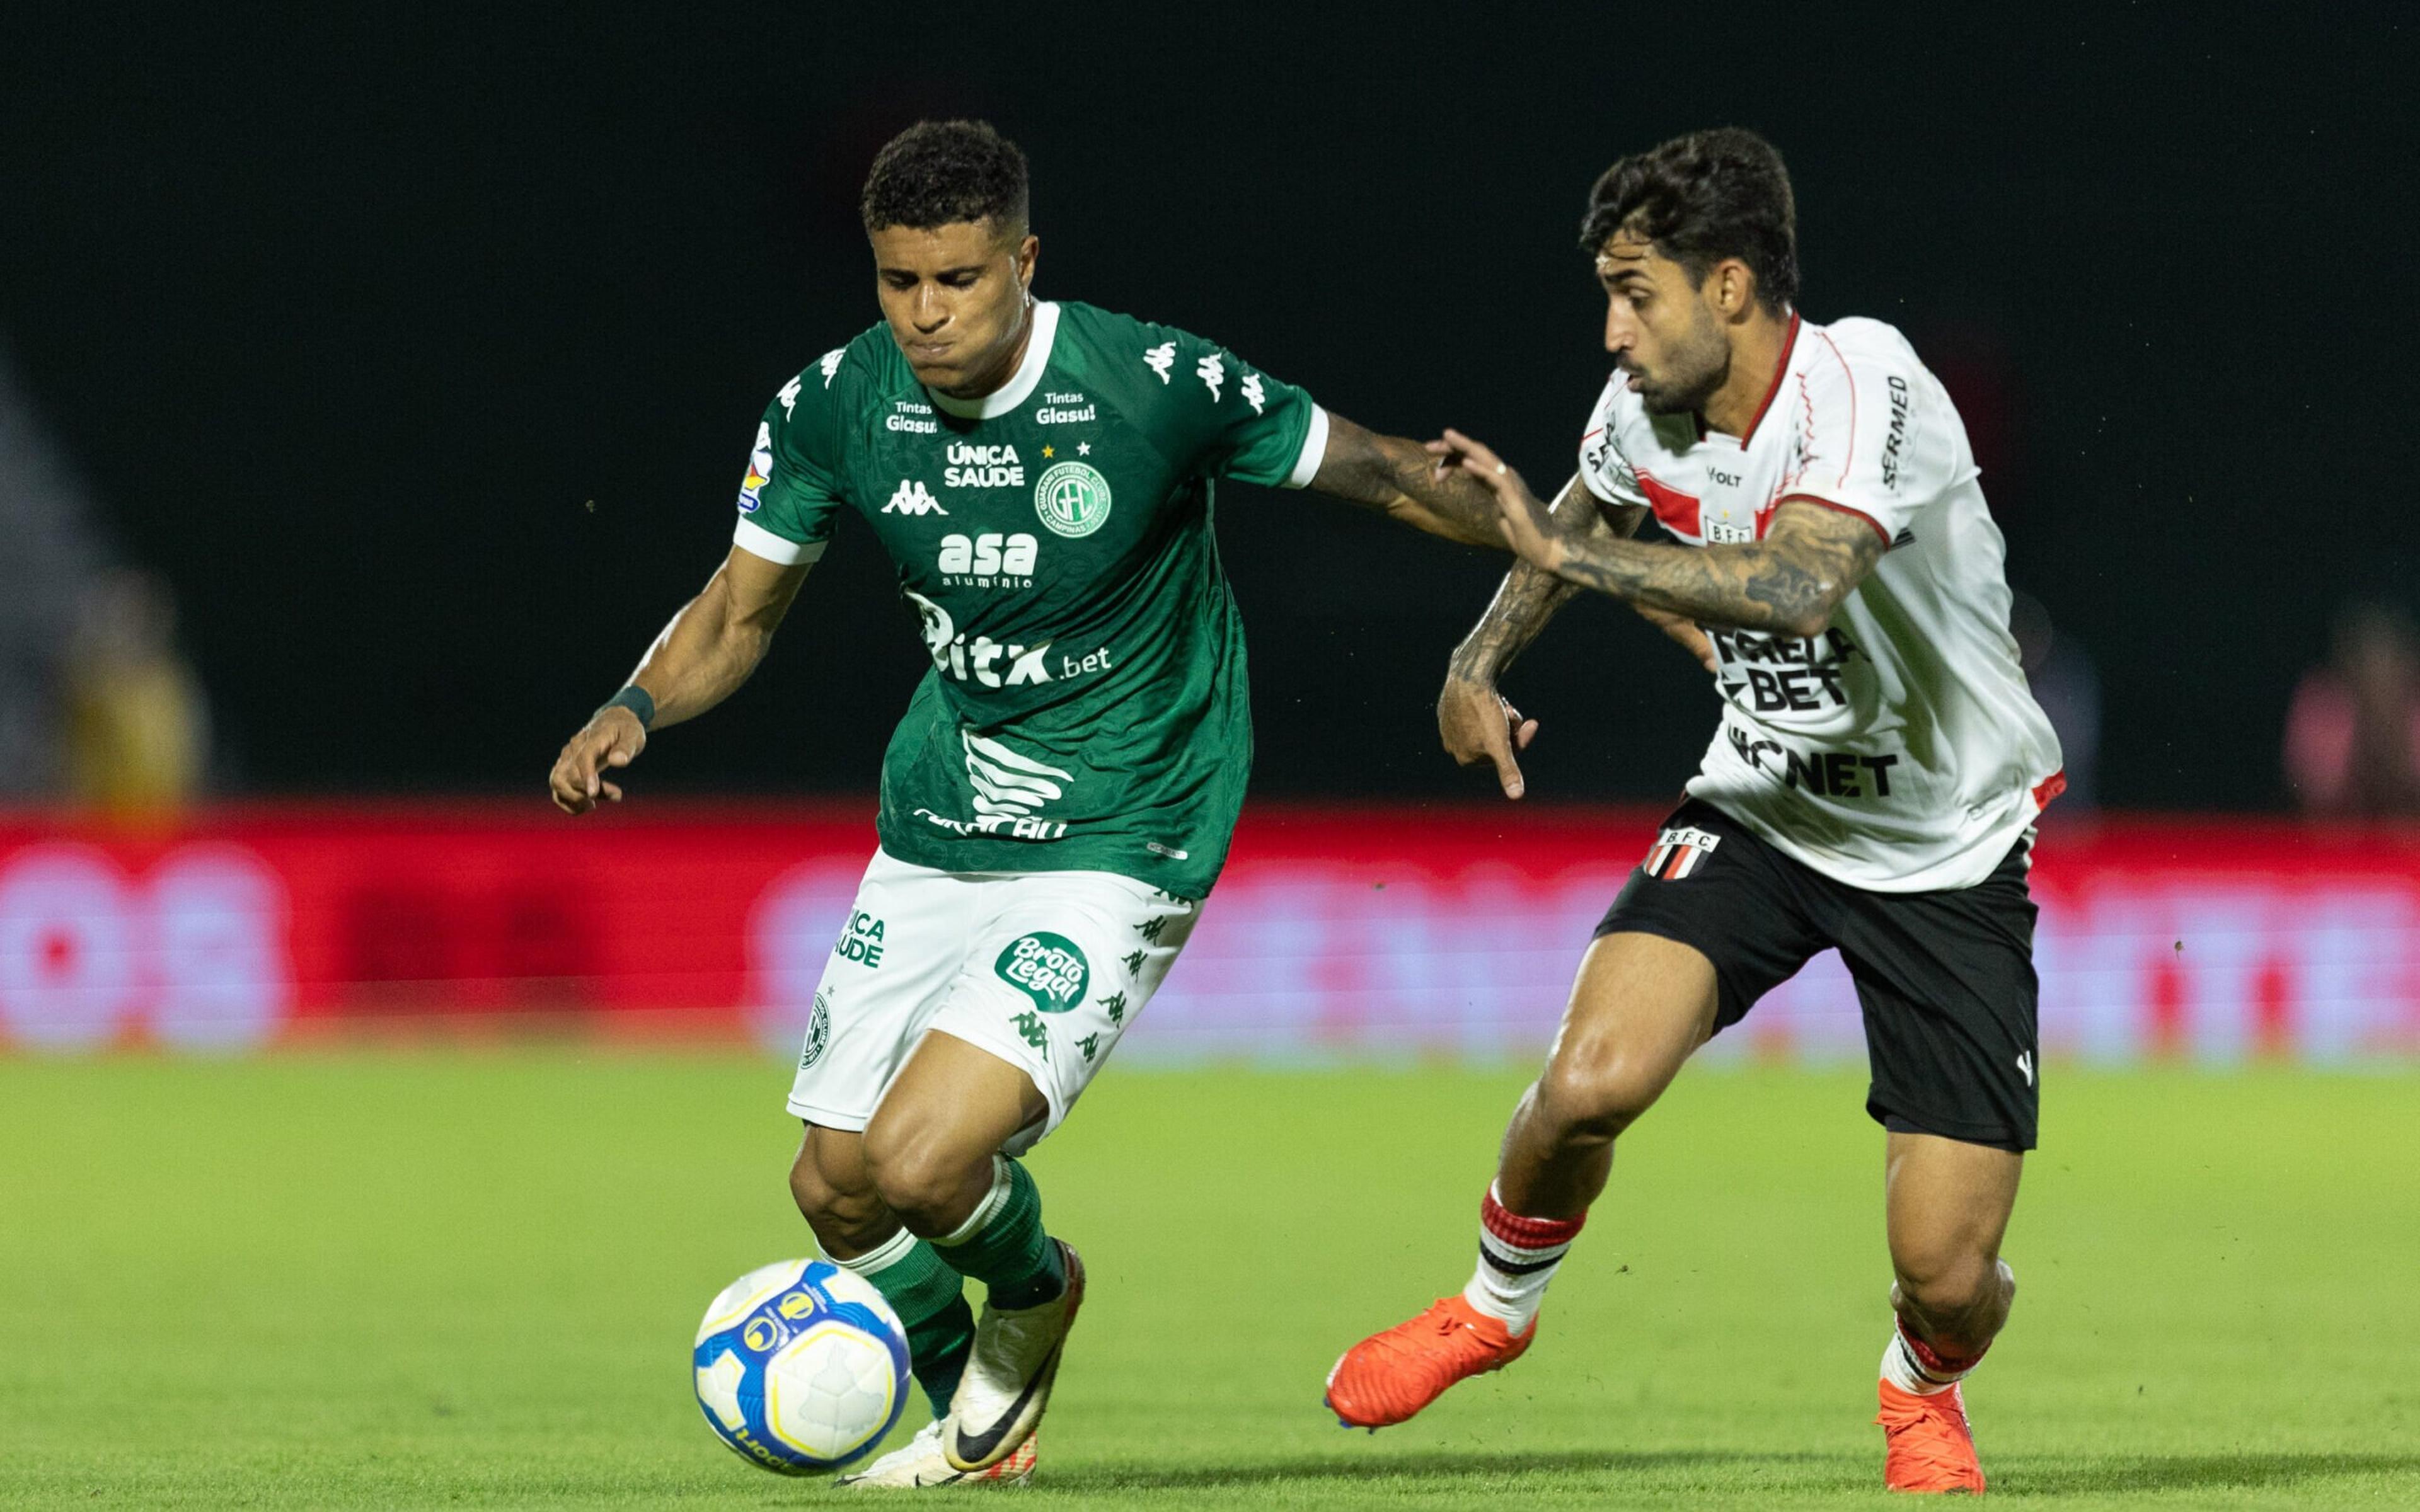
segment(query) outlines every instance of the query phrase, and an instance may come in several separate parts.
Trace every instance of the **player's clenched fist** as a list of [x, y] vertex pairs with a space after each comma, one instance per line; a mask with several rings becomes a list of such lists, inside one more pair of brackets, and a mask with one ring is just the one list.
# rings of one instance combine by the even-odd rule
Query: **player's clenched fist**
[[627, 707], [610, 705], [600, 711], [563, 747], [550, 777], [551, 795], [557, 807], [575, 816], [591, 810], [600, 799], [620, 802], [624, 795], [619, 785], [605, 779], [606, 772], [626, 766], [644, 749], [647, 734], [636, 714]]
[[1524, 795], [1526, 785], [1515, 756], [1516, 750], [1525, 749], [1539, 730], [1536, 719], [1524, 720], [1518, 710], [1486, 683], [1450, 674], [1439, 697], [1437, 715], [1441, 739], [1448, 752], [1463, 766], [1493, 765], [1506, 796], [1516, 800]]

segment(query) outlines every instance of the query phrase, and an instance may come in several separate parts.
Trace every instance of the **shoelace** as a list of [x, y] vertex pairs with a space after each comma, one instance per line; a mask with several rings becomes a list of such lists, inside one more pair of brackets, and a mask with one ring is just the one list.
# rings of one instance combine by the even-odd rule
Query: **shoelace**
[[[1892, 1413], [1884, 1421], [1891, 1450], [1915, 1459], [1922, 1469], [1946, 1475], [1962, 1476], [1971, 1473], [1971, 1437], [1956, 1414], [1917, 1411]], [[1907, 1438], [1915, 1429], [1937, 1424], [1946, 1436], [1928, 1433]]]
[[1920, 1441], [1912, 1444], [1895, 1443], [1894, 1448], [1916, 1462], [1925, 1472], [1944, 1477], [1962, 1478], [1973, 1474], [1976, 1469], [1971, 1461], [1935, 1441]]
[[1410, 1340], [1422, 1333], [1433, 1333], [1439, 1336], [1450, 1336], [1459, 1324], [1441, 1302], [1434, 1304], [1407, 1323], [1378, 1336], [1373, 1343], [1382, 1345], [1392, 1353], [1417, 1350]]

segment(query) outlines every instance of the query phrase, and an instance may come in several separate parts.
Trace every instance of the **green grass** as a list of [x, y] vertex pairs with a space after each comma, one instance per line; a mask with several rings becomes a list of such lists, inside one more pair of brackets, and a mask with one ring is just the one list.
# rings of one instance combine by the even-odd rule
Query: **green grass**
[[[783, 1068], [745, 1057], [572, 1048], [308, 1054], [223, 1063], [0, 1060], [0, 1504], [88, 1506], [790, 1505], [830, 1493], [756, 1473], [711, 1442], [690, 1397], [685, 1350], [705, 1300], [741, 1269], [806, 1247], [781, 1180], [794, 1130], [780, 1111]], [[1317, 1400], [1335, 1352], [1466, 1277], [1478, 1197], [1517, 1072], [1111, 1072], [1034, 1162], [1054, 1227], [1083, 1246], [1094, 1284], [1046, 1436], [1043, 1475], [1019, 1506], [1882, 1506], [1871, 1381], [1888, 1324], [1880, 1226], [1880, 1145], [1854, 1077], [1767, 1070], [1694, 1072], [1627, 1144], [1615, 1184], [1550, 1300], [1540, 1346], [1511, 1372], [1463, 1386], [1418, 1422], [1375, 1437], [1340, 1432]], [[2420, 1506], [2420, 1076], [2053, 1072], [2046, 1122], [2009, 1243], [2023, 1286], [2013, 1327], [1970, 1393], [1994, 1492], [2053, 1506]]]

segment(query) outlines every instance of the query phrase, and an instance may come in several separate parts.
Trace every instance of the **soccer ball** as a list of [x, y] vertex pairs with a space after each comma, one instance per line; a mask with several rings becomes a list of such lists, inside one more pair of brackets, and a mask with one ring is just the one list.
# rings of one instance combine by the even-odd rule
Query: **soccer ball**
[[693, 1353], [696, 1394], [707, 1424], [723, 1443], [751, 1462], [779, 1473], [803, 1475], [843, 1467], [874, 1448], [897, 1421], [903, 1412], [910, 1358], [901, 1323], [872, 1285], [822, 1260], [792, 1259], [767, 1265], [741, 1276], [713, 1299], [698, 1330]]

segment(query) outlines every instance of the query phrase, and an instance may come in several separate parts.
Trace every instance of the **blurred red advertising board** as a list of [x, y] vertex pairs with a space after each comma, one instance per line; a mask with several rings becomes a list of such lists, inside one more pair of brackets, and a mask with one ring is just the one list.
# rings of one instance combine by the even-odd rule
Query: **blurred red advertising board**
[[[613, 1032], [795, 1039], [875, 841], [870, 805], [650, 802], [575, 822], [535, 804], [284, 804], [211, 810], [163, 834], [124, 834], [27, 812], [0, 815], [0, 1044], [61, 1048], [126, 1043], [223, 1049], [349, 1030], [494, 1030], [578, 1020]], [[1534, 1054], [1550, 1033], [1593, 923], [1655, 836], [1656, 810], [1503, 806], [1318, 808], [1262, 804], [1248, 814], [1228, 870], [1180, 966], [1129, 1037], [1130, 1057]], [[2294, 1057], [2327, 1062], [2420, 1053], [2420, 828], [2323, 828], [2279, 821], [2118, 817], [2045, 828], [2035, 868], [2044, 1049], [2091, 1058]], [[1768, 999], [1713, 1052], [1854, 1057], [1860, 1044], [1854, 992], [1828, 952]]]

